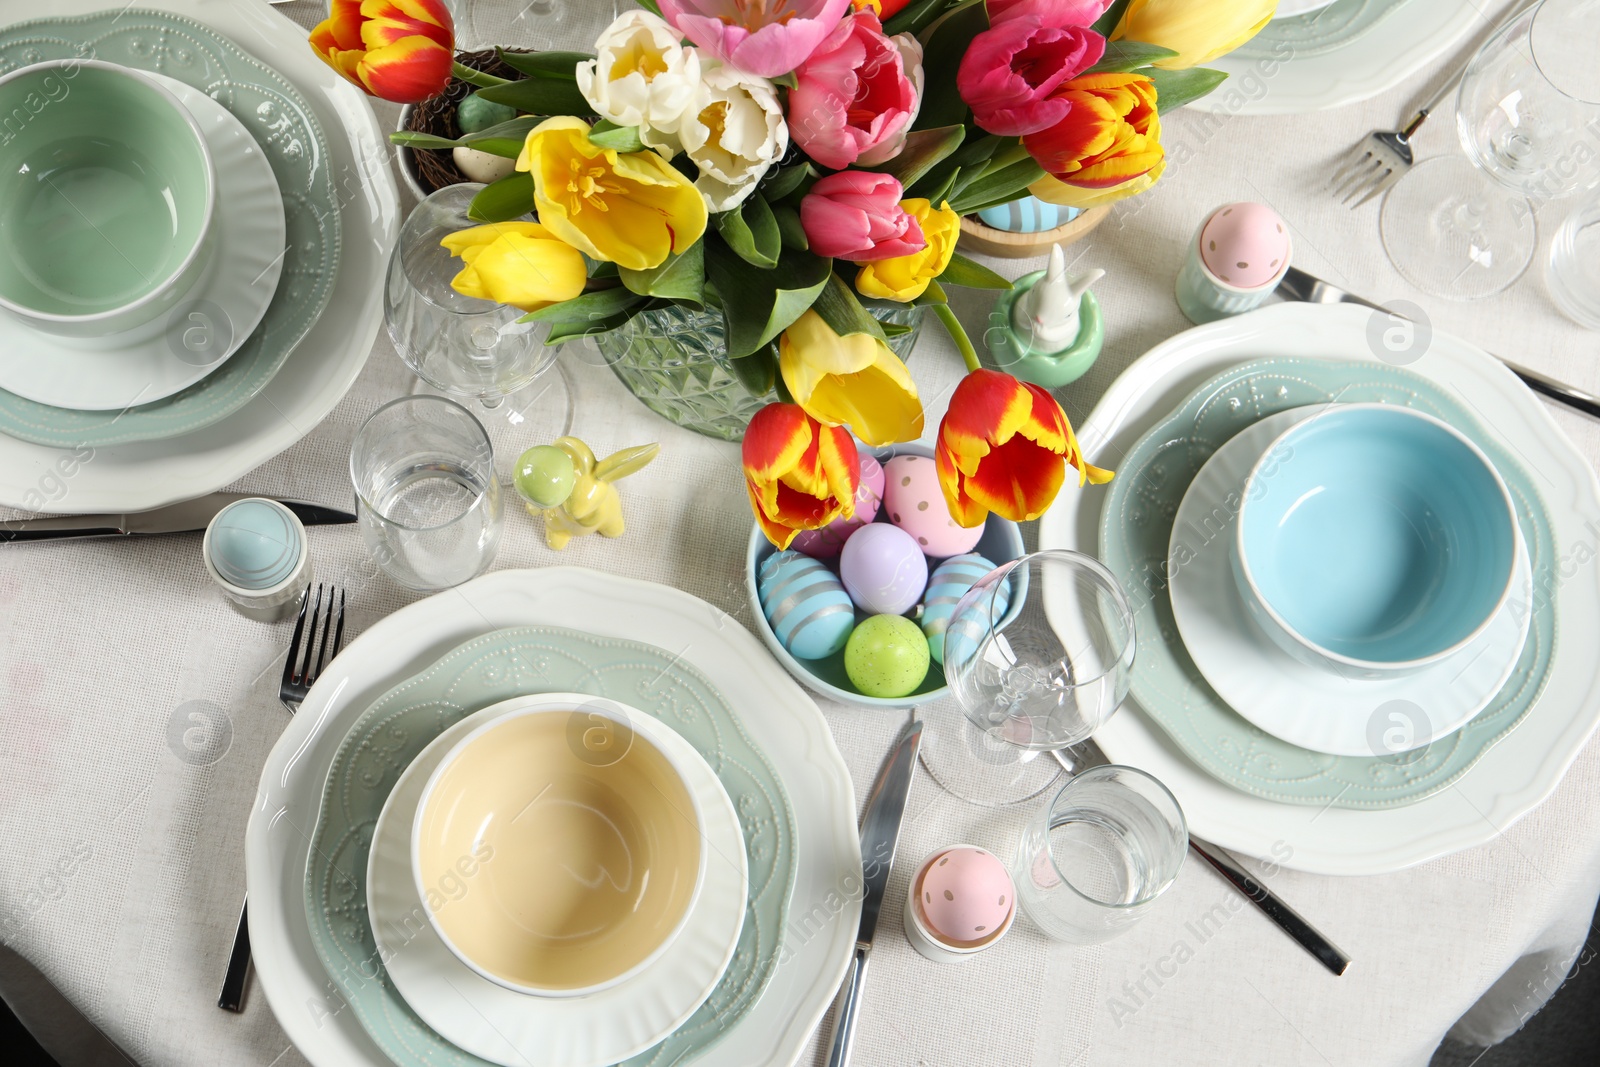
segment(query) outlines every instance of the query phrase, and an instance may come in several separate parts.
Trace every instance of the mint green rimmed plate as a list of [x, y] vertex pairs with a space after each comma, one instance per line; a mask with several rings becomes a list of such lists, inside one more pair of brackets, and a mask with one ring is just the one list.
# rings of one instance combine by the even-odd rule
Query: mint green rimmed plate
[[0, 73], [47, 60], [89, 57], [174, 78], [207, 93], [239, 119], [261, 147], [271, 165], [284, 200], [287, 246], [276, 294], [259, 327], [230, 359], [197, 384], [159, 401], [121, 411], [84, 411], [48, 406], [0, 390], [0, 433], [38, 444], [63, 447], [102, 446], [175, 437], [207, 427], [235, 413], [268, 384], [326, 307], [336, 280], [340, 251], [339, 205], [323, 136], [309, 104], [289, 81], [227, 39], [192, 19], [157, 11], [134, 9], [108, 11], [75, 18], [45, 18], [0, 29]]
[[1322, 54], [1347, 46], [1369, 33], [1408, 0], [1338, 0], [1333, 4], [1305, 14], [1274, 19], [1255, 37], [1235, 51], [1235, 55], [1245, 58], [1265, 58], [1282, 60], [1287, 54], [1299, 58]]
[[[1535, 704], [1547, 681], [1555, 647], [1555, 555], [1547, 512], [1526, 470], [1453, 395], [1420, 376], [1389, 365], [1268, 358], [1246, 363], [1209, 381], [1136, 443], [1119, 465], [1101, 520], [1102, 559], [1123, 584], [1135, 609], [1138, 647], [1130, 695], [1191, 760], [1216, 778], [1241, 791], [1277, 802], [1374, 810], [1415, 803], [1451, 785], [1515, 727]], [[1340, 757], [1301, 749], [1255, 728], [1229, 708], [1206, 682], [1184, 648], [1175, 624], [1165, 578], [1173, 520], [1182, 497], [1206, 459], [1240, 430], [1278, 412], [1308, 404], [1387, 401], [1443, 418], [1475, 442], [1491, 459], [1510, 490], [1533, 568], [1535, 593], [1528, 640], [1507, 683], [1488, 706], [1459, 731], [1422, 748], [1383, 757]]]
[[583, 692], [611, 698], [658, 717], [685, 738], [712, 765], [739, 814], [749, 864], [749, 893], [745, 923], [731, 964], [707, 1002], [671, 1037], [627, 1062], [633, 1067], [670, 1067], [713, 1043], [756, 1003], [777, 967], [784, 919], [796, 872], [794, 829], [787, 795], [764, 755], [757, 749], [717, 690], [682, 659], [653, 646], [550, 627], [501, 630], [466, 643], [383, 696], [355, 722], [331, 765], [309, 854], [305, 886], [306, 911], [315, 950], [343, 997], [383, 1052], [401, 1067], [475, 1067], [489, 1062], [459, 1050], [426, 1026], [392, 987], [374, 941], [367, 912], [366, 863], [377, 818], [402, 771], [434, 738], [467, 715], [513, 696], [543, 692]]

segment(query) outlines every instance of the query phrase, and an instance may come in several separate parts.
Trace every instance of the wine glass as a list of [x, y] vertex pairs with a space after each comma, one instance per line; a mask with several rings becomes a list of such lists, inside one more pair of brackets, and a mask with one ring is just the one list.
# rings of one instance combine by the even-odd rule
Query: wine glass
[[957, 603], [944, 638], [944, 668], [960, 717], [928, 709], [930, 736], [924, 748], [924, 764], [945, 789], [976, 803], [994, 806], [1022, 801], [1047, 789], [1061, 771], [1054, 759], [1034, 759], [1041, 753], [1058, 752], [1084, 740], [1109, 719], [1127, 695], [1135, 652], [1134, 616], [1124, 592], [1111, 572], [1092, 556], [1069, 550], [1044, 550], [1000, 566], [978, 581]]
[[515, 457], [531, 445], [568, 434], [571, 421], [571, 393], [556, 357], [560, 346], [547, 346], [548, 324], [520, 322], [525, 313], [515, 307], [457, 293], [450, 283], [464, 265], [439, 243], [445, 236], [479, 224], [467, 216], [468, 205], [484, 185], [466, 182], [441, 189], [419, 203], [404, 224], [390, 262], [385, 290], [385, 322], [399, 355], [420, 380], [413, 393], [477, 402], [481, 421], [494, 444], [499, 481], [510, 485]]
[[1387, 194], [1380, 220], [1383, 243], [1390, 260], [1407, 282], [1432, 295], [1461, 299], [1481, 298], [1502, 291], [1523, 276], [1537, 246], [1536, 204], [1572, 194], [1597, 180], [1594, 142], [1600, 132], [1600, 67], [1593, 58], [1600, 46], [1600, 0], [1543, 0], [1511, 17], [1480, 48], [1464, 72], [1456, 101], [1457, 130], [1465, 154], [1430, 159], [1416, 166]]

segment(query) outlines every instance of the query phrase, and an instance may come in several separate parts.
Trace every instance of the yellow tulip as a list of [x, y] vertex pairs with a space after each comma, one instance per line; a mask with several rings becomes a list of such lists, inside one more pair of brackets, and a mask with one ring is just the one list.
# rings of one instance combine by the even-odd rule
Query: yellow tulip
[[858, 438], [874, 447], [916, 439], [923, 433], [924, 415], [916, 388], [904, 363], [879, 338], [863, 333], [840, 336], [814, 311], [807, 311], [783, 333], [779, 345], [779, 366], [785, 384], [797, 403], [813, 418], [828, 425], [848, 425]]
[[926, 198], [901, 200], [900, 205], [920, 226], [926, 245], [921, 251], [906, 255], [862, 264], [856, 280], [856, 287], [862, 295], [905, 303], [914, 300], [925, 292], [929, 283], [946, 269], [955, 251], [960, 231], [960, 216], [945, 203], [935, 210]]
[[541, 224], [525, 222], [501, 222], [472, 227], [449, 235], [440, 244], [465, 265], [452, 281], [452, 288], [464, 295], [513, 306], [531, 312], [582, 294], [588, 274], [581, 252], [555, 237]]
[[1155, 184], [1164, 171], [1166, 161], [1164, 157], [1150, 171], [1117, 185], [1104, 188], [1087, 188], [1069, 185], [1048, 175], [1033, 184], [1028, 190], [1031, 195], [1044, 202], [1086, 210], [1142, 193]]
[[533, 174], [536, 210], [541, 223], [557, 237], [594, 258], [634, 270], [649, 270], [696, 243], [705, 231], [708, 215], [704, 198], [688, 179], [653, 151], [622, 153], [595, 145], [589, 139], [590, 126], [579, 119], [567, 116], [550, 118], [529, 131], [515, 168]]
[[1179, 55], [1155, 61], [1153, 65], [1166, 70], [1180, 70], [1204, 64], [1236, 49], [1254, 37], [1274, 16], [1278, 0], [1131, 0], [1123, 18], [1111, 35], [1111, 41], [1127, 39], [1172, 49]]

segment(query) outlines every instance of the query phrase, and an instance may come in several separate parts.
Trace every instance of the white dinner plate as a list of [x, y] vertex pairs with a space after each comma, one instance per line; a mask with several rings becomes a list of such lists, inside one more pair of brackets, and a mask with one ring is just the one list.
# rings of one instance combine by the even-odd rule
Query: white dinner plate
[[201, 380], [231, 357], [258, 326], [272, 300], [283, 265], [285, 219], [281, 194], [273, 169], [248, 131], [227, 109], [203, 93], [170, 77], [147, 73], [175, 95], [198, 123], [213, 157], [218, 186], [217, 243], [213, 265], [152, 334], [149, 324], [121, 335], [71, 341], [33, 329], [9, 316], [0, 317], [0, 388], [44, 404], [80, 410], [119, 410], [165, 398]]
[[708, 860], [706, 876], [685, 926], [665, 953], [642, 973], [617, 986], [579, 998], [543, 998], [514, 992], [475, 973], [450, 951], [426, 917], [426, 906], [417, 891], [411, 864], [411, 830], [428, 778], [457, 742], [476, 729], [550, 696], [507, 700], [469, 716], [440, 734], [402, 773], [385, 804], [374, 832], [368, 864], [367, 892], [373, 932], [389, 977], [401, 995], [426, 1024], [459, 1048], [506, 1067], [607, 1067], [650, 1048], [688, 1019], [716, 987], [738, 943], [744, 920], [747, 880], [744, 838], [731, 799], [701, 754], [662, 722], [650, 739], [695, 773], [689, 784], [699, 805]]
[[384, 693], [474, 637], [513, 626], [550, 625], [652, 644], [684, 656], [740, 711], [751, 740], [764, 752], [789, 795], [795, 830], [797, 873], [787, 925], [770, 933], [782, 946], [776, 971], [757, 1005], [694, 1061], [697, 1067], [778, 1067], [794, 1063], [836, 995], [855, 941], [860, 914], [861, 858], [852, 781], [819, 709], [736, 619], [683, 591], [579, 568], [551, 567], [532, 571], [500, 571], [406, 607], [368, 628], [330, 664], [266, 760], [246, 837], [251, 942], [257, 976], [287, 1036], [315, 1067], [389, 1067], [389, 1063], [337, 995], [312, 942], [304, 903], [308, 838], [316, 823], [327, 773], [352, 723]]
[[[1252, 467], [1276, 438], [1288, 428], [1328, 409], [1323, 405], [1312, 405], [1276, 414], [1241, 431], [1207, 460], [1184, 495], [1174, 522], [1168, 569], [1173, 613], [1186, 649], [1212, 688], [1243, 718], [1276, 737], [1313, 751], [1352, 756], [1391, 755], [1423, 747], [1460, 729], [1493, 700], [1513, 671], [1528, 636], [1532, 599], [1532, 568], [1519, 531], [1512, 594], [1478, 638], [1458, 653], [1415, 673], [1379, 680], [1344, 675], [1297, 660], [1260, 631], [1243, 603], [1234, 578], [1229, 543], [1236, 526], [1215, 519], [1219, 513], [1236, 517]], [[1398, 725], [1395, 702], [1404, 702], [1405, 713]]]
[[1306, 14], [1328, 6], [1337, 0], [1279, 0], [1273, 19], [1279, 19]]
[[1207, 62], [1205, 66], [1226, 72], [1230, 77], [1213, 93], [1188, 105], [1199, 110], [1227, 114], [1294, 114], [1339, 107], [1381, 95], [1445, 55], [1477, 27], [1486, 25], [1478, 5], [1462, 0], [1395, 0], [1399, 5], [1374, 31], [1354, 38], [1345, 46], [1296, 57], [1292, 44], [1280, 41], [1271, 55], [1261, 56], [1236, 53]]
[[[1284, 866], [1321, 873], [1359, 875], [1386, 873], [1488, 842], [1548, 797], [1600, 720], [1600, 660], [1584, 637], [1600, 632], [1600, 569], [1591, 551], [1561, 565], [1562, 584], [1554, 590], [1557, 642], [1547, 688], [1521, 724], [1449, 788], [1414, 804], [1377, 811], [1280, 804], [1236, 791], [1204, 772], [1180, 752], [1131, 700], [1094, 736], [1102, 751], [1114, 761], [1139, 767], [1161, 779], [1176, 795], [1196, 836], [1253, 856], [1272, 856]], [[1088, 459], [1107, 466], [1204, 382], [1231, 367], [1255, 358], [1281, 356], [1360, 362], [1373, 358], [1366, 334], [1372, 313], [1354, 306], [1324, 307], [1286, 303], [1186, 331], [1152, 349], [1119, 376], [1078, 431]], [[1535, 397], [1500, 362], [1464, 340], [1436, 331], [1427, 352], [1406, 368], [1453, 390], [1482, 414], [1482, 423], [1538, 474], [1557, 549], [1594, 545], [1600, 533], [1600, 489], [1590, 468]], [[1040, 546], [1096, 551], [1103, 494], [1065, 491], [1041, 522]]]
[[[398, 196], [388, 162], [391, 149], [366, 97], [323, 63], [307, 45], [305, 30], [267, 4], [186, 0], [153, 0], [142, 5], [190, 17], [231, 38], [239, 47], [268, 62], [308, 98], [326, 134], [327, 165], [341, 197], [342, 249], [336, 287], [325, 311], [270, 383], [246, 406], [222, 422], [174, 439], [76, 449], [31, 444], [0, 434], [0, 505], [57, 513], [144, 511], [221, 489], [296, 442], [318, 424], [344, 396], [365, 363], [382, 322], [382, 277], [398, 228]], [[51, 15], [75, 16], [104, 10], [106, 0], [57, 0], [48, 7]], [[39, 17], [39, 6], [27, 0], [0, 0], [0, 23]], [[66, 492], [51, 489], [66, 480]]]

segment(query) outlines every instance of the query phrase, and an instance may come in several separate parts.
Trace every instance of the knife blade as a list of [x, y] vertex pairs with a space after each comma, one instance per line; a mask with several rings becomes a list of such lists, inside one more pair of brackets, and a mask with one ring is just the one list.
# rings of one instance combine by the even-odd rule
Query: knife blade
[[[219, 492], [159, 509], [139, 513], [68, 516], [49, 516], [0, 522], [0, 543], [24, 543], [56, 540], [144, 536], [204, 531], [214, 516], [232, 503], [249, 498], [252, 494]], [[282, 503], [307, 526], [348, 524], [356, 521], [354, 514], [316, 504], [283, 499]]]
[[[1296, 267], [1290, 266], [1277, 291], [1285, 300], [1321, 304], [1347, 303], [1369, 308], [1397, 318], [1406, 318], [1394, 310], [1349, 292]], [[1600, 398], [1561, 381], [1501, 357], [1495, 357], [1533, 391], [1595, 418], [1600, 418]]]
[[923, 726], [922, 720], [914, 720], [901, 733], [869, 797], [861, 825], [864, 894], [856, 947], [844, 982], [829, 1053], [828, 1067], [848, 1067], [855, 1037], [855, 1025], [877, 925], [892, 867], [901, 824], [913, 777]]
[[1191, 836], [1189, 846], [1209, 864], [1242, 895], [1261, 910], [1269, 919], [1336, 976], [1343, 976], [1351, 959], [1292, 908], [1251, 876], [1245, 869], [1219, 848], [1201, 843]]

